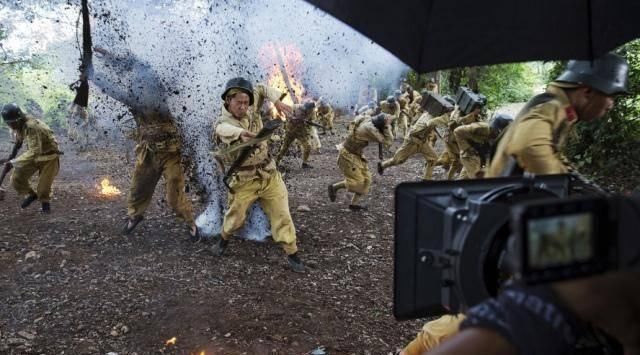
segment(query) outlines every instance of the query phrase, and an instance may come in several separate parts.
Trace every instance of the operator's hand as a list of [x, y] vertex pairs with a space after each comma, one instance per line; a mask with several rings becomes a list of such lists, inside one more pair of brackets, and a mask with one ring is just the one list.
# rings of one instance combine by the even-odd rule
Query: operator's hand
[[256, 135], [256, 134], [246, 130], [244, 130], [240, 135], [240, 139], [244, 142], [245, 142], [257, 136]]
[[277, 109], [279, 113], [281, 113], [285, 115], [289, 115], [293, 113], [293, 108], [288, 105], [280, 101], [276, 101], [274, 104], [275, 108]]
[[618, 271], [592, 277], [562, 282], [552, 285], [555, 291], [567, 307], [582, 319], [602, 329], [615, 338], [624, 346], [624, 355], [640, 355], [640, 272], [626, 272]]

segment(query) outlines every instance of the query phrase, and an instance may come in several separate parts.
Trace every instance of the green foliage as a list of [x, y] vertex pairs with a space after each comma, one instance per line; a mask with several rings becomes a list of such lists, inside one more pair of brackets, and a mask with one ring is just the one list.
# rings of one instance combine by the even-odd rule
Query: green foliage
[[[469, 68], [458, 68], [440, 72], [440, 90], [441, 94], [455, 95], [460, 85], [466, 85], [475, 80], [478, 84], [478, 91], [488, 97], [488, 108], [492, 109], [506, 103], [521, 102], [526, 101], [534, 95], [534, 88], [540, 86], [545, 77], [541, 63], [514, 63], [498, 65], [478, 67], [473, 70]], [[411, 85], [421, 87], [427, 80], [427, 75], [418, 75], [414, 72], [409, 72], [406, 77]]]
[[488, 100], [487, 108], [492, 109], [505, 103], [520, 102], [526, 101], [532, 97], [534, 93], [533, 89], [539, 78], [532, 68], [532, 64], [522, 63], [513, 63], [483, 67], [479, 72], [478, 85], [479, 92], [487, 96]]
[[[567, 156], [585, 173], [597, 175], [621, 175], [632, 180], [633, 187], [638, 184], [638, 173], [640, 169], [640, 121], [640, 41], [636, 40], [619, 48], [617, 52], [627, 58], [630, 68], [629, 74], [631, 95], [617, 98], [615, 107], [601, 120], [590, 123], [582, 123], [576, 126], [576, 135], [570, 139], [567, 145]], [[555, 76], [562, 70], [562, 64], [557, 64], [555, 68]]]
[[37, 57], [26, 62], [4, 66], [0, 70], [0, 79], [3, 84], [0, 88], [0, 104], [15, 102], [37, 115], [41, 113], [44, 121], [52, 127], [58, 128], [65, 127], [66, 123], [67, 108], [73, 98], [73, 92], [65, 85], [57, 81], [52, 74], [52, 66], [45, 58]]

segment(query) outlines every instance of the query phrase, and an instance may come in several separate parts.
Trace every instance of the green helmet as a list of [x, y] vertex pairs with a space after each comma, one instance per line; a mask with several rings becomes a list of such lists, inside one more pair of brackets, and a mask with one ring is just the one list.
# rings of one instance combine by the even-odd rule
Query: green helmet
[[25, 117], [25, 115], [18, 105], [15, 103], [9, 103], [11, 104], [6, 104], [2, 109], [2, 117], [6, 123], [16, 122], [20, 119]]
[[628, 64], [625, 58], [612, 53], [608, 53], [592, 61], [582, 60], [572, 60], [568, 62], [565, 71], [554, 81], [561, 83], [568, 83], [588, 86], [601, 92], [607, 95], [623, 94], [628, 94]]
[[303, 109], [304, 111], [308, 111], [313, 110], [316, 106], [315, 102], [311, 101], [308, 101], [303, 104]]
[[513, 118], [509, 115], [503, 114], [498, 114], [493, 118], [489, 124], [491, 128], [492, 129], [498, 132], [500, 132], [506, 128], [507, 126], [513, 122]]
[[234, 89], [238, 89], [246, 93], [250, 98], [250, 105], [254, 105], [253, 87], [250, 81], [241, 77], [237, 77], [231, 79], [226, 83], [224, 92], [221, 96], [222, 99], [225, 100], [227, 95], [230, 90]]

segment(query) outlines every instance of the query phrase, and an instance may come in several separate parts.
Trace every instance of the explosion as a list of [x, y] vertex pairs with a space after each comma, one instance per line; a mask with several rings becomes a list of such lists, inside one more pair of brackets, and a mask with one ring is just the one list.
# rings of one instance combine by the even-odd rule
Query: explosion
[[100, 194], [101, 196], [110, 197], [117, 196], [121, 194], [121, 191], [116, 187], [111, 185], [109, 179], [105, 178], [100, 183], [101, 187]]
[[[279, 89], [288, 95], [281, 100], [286, 104], [290, 105], [301, 102], [306, 93], [304, 86], [301, 82], [302, 66], [303, 58], [299, 49], [294, 45], [285, 45], [279, 46], [273, 43], [268, 43], [260, 49], [259, 56], [263, 65], [268, 68], [268, 73], [267, 84]], [[270, 108], [272, 113], [276, 108]]]

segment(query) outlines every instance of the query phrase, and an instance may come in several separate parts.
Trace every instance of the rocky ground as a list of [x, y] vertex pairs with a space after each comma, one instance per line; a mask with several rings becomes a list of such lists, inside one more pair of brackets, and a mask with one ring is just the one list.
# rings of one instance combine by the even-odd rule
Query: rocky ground
[[[219, 259], [211, 255], [208, 244], [189, 242], [185, 227], [177, 221], [162, 200], [162, 187], [158, 188], [146, 218], [131, 236], [120, 236], [132, 163], [126, 163], [121, 143], [80, 153], [62, 136], [64, 154], [60, 174], [54, 185], [53, 214], [41, 215], [35, 205], [23, 211], [19, 209], [19, 197], [10, 189], [0, 207], [0, 353], [5, 354], [306, 354], [321, 348], [328, 354], [386, 354], [394, 352], [411, 340], [423, 321], [397, 322], [392, 315], [393, 239], [393, 188], [400, 181], [413, 180], [421, 177], [423, 162], [418, 156], [399, 167], [389, 169], [383, 177], [376, 174], [377, 146], [366, 151], [374, 177], [372, 192], [365, 201], [370, 210], [363, 212], [352, 212], [346, 208], [350, 197], [341, 190], [336, 203], [328, 202], [325, 186], [341, 178], [336, 162], [336, 145], [342, 141], [344, 122], [340, 122], [338, 136], [322, 136], [323, 152], [312, 156], [313, 169], [301, 170], [297, 159], [291, 159], [284, 164], [292, 214], [297, 229], [301, 256], [308, 266], [306, 274], [296, 274], [288, 270], [283, 251], [276, 244], [233, 240], [226, 254]], [[108, 199], [98, 194], [98, 182], [107, 176], [124, 194]], [[0, 155], [6, 155], [10, 146], [2, 139]], [[191, 194], [198, 212], [204, 209], [197, 196]], [[443, 171], [437, 167], [435, 176], [442, 177]], [[166, 344], [174, 336], [176, 345]]]

